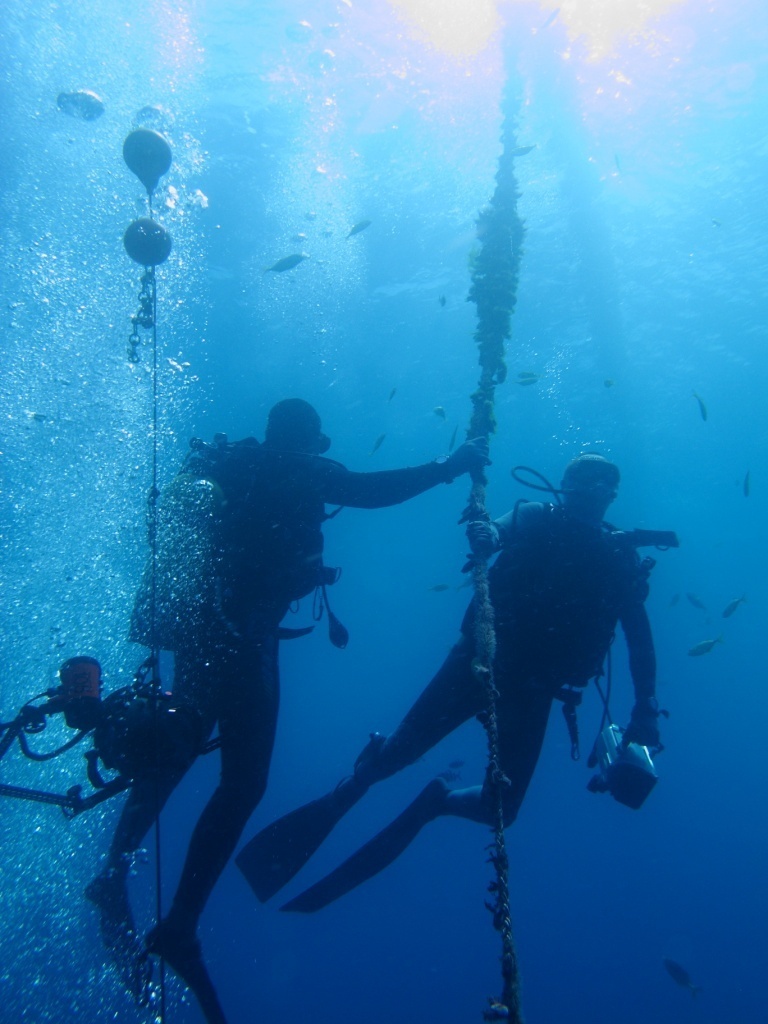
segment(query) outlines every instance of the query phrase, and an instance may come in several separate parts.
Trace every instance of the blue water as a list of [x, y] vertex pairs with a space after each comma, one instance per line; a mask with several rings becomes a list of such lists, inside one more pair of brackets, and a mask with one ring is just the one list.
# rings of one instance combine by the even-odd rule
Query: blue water
[[[767, 925], [764, 729], [768, 714], [762, 633], [766, 604], [766, 350], [768, 14], [760, 0], [677, 4], [593, 59], [588, 38], [569, 39], [565, 14], [538, 32], [555, 5], [514, 4], [505, 48], [496, 34], [478, 57], [459, 59], [430, 47], [389, 4], [274, 0], [130, 4], [122, 0], [5, 0], [0, 17], [3, 144], [0, 148], [2, 564], [0, 718], [55, 682], [58, 664], [79, 652], [100, 658], [109, 690], [129, 682], [144, 652], [126, 641], [126, 624], [144, 560], [152, 414], [149, 348], [132, 367], [125, 354], [140, 272], [122, 250], [124, 228], [146, 209], [142, 189], [121, 161], [122, 142], [148, 103], [173, 147], [174, 163], [155, 198], [155, 211], [174, 236], [173, 256], [158, 272], [158, 426], [160, 483], [172, 478], [191, 436], [262, 434], [267, 409], [283, 396], [303, 396], [319, 409], [336, 458], [357, 471], [421, 463], [447, 450], [455, 426], [463, 437], [477, 376], [467, 262], [477, 213], [493, 192], [505, 81], [522, 145], [537, 147], [516, 164], [527, 231], [506, 384], [499, 389], [488, 498], [492, 514], [503, 514], [523, 493], [508, 471], [523, 462], [557, 479], [567, 459], [587, 448], [618, 460], [624, 485], [610, 516], [619, 526], [676, 529], [682, 547], [659, 556], [648, 603], [659, 654], [659, 698], [668, 711], [658, 786], [639, 813], [587, 792], [588, 769], [569, 760], [566, 728], [554, 715], [541, 761], [510, 843], [514, 921], [528, 1022], [745, 1022], [763, 1019]], [[203, 949], [231, 1023], [305, 1019], [336, 1024], [479, 1020], [488, 996], [499, 993], [498, 941], [485, 908], [487, 832], [452, 819], [432, 824], [392, 868], [317, 916], [283, 915], [256, 902], [233, 864], [227, 869], [201, 922]], [[326, 527], [328, 563], [345, 568], [333, 605], [353, 637], [342, 653], [321, 634], [282, 646], [283, 703], [269, 789], [245, 836], [347, 774], [370, 729], [392, 730], [454, 640], [467, 598], [459, 571], [467, 545], [456, 523], [467, 496], [461, 481], [388, 511], [346, 511]], [[9, 1023], [143, 1021], [108, 966], [83, 889], [104, 855], [120, 799], [67, 823], [55, 808], [4, 800], [1, 819], [0, 1018]], [[461, 758], [463, 781], [480, 781], [485, 750], [481, 727], [471, 722], [401, 777], [377, 788], [345, 821], [286, 895], [317, 879], [392, 817], [435, 774]], [[217, 776], [216, 755], [199, 762], [171, 801], [162, 823], [163, 903], [168, 906], [192, 825]], [[63, 792], [85, 777], [79, 751], [33, 766], [12, 750], [2, 763], [2, 781]], [[153, 923], [155, 861], [151, 836], [130, 884], [142, 929]], [[98, 121], [79, 121], [56, 109], [58, 93], [94, 89], [107, 109]], [[616, 644], [614, 716], [625, 723], [632, 702], [621, 638]], [[202, 1017], [169, 977], [167, 1020], [192, 1024]], [[681, 961], [704, 991], [694, 1000], [663, 971], [662, 957]], [[601, 708], [591, 692], [580, 715], [585, 746], [596, 732]], [[262, 270], [295, 251], [311, 257], [284, 275]], [[722, 635], [724, 642], [700, 659], [686, 656], [693, 644]], [[748, 598], [728, 620], [721, 610], [742, 593]], [[514, 383], [526, 371], [542, 375], [531, 388]], [[65, 739], [55, 723], [38, 744]], [[371, 227], [347, 240], [349, 228], [366, 218]]]

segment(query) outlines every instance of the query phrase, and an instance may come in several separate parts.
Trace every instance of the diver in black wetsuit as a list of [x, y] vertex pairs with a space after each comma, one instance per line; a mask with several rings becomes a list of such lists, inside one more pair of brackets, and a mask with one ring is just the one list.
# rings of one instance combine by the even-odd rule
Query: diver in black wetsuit
[[[567, 465], [562, 482], [563, 505], [527, 503], [493, 523], [472, 522], [467, 530], [474, 556], [485, 559], [501, 551], [488, 576], [495, 611], [497, 645], [494, 668], [499, 728], [500, 768], [508, 780], [503, 797], [505, 823], [509, 825], [517, 815], [538, 759], [552, 702], [563, 687], [583, 687], [600, 672], [618, 621], [626, 638], [636, 699], [625, 740], [648, 746], [659, 746], [655, 689], [656, 658], [645, 603], [649, 567], [641, 563], [628, 536], [603, 523], [603, 516], [618, 492], [619, 470], [601, 456], [584, 454]], [[374, 734], [356, 762], [355, 771], [331, 793], [284, 817], [255, 837], [238, 856], [238, 863], [260, 899], [269, 898], [298, 871], [341, 817], [375, 783], [413, 763], [457, 727], [486, 708], [485, 690], [472, 671], [474, 605], [465, 616], [461, 637], [438, 672], [390, 737]], [[331, 874], [282, 908], [308, 912], [320, 909], [382, 869], [400, 854], [428, 820], [448, 814], [491, 825], [493, 812], [488, 786], [451, 790], [443, 778], [434, 779], [399, 818]]]
[[[264, 442], [218, 443], [218, 447], [198, 444], [169, 490], [176, 541], [188, 530], [189, 560], [202, 553], [205, 558], [180, 581], [175, 571], [161, 572], [156, 585], [157, 616], [153, 641], [147, 580], [137, 599], [132, 622], [132, 640], [175, 651], [174, 698], [198, 713], [202, 743], [217, 722], [221, 744], [221, 778], [194, 831], [178, 889], [167, 917], [147, 936], [147, 950], [163, 957], [194, 990], [209, 1021], [225, 1020], [201, 958], [196, 932], [200, 915], [248, 820], [265, 792], [275, 733], [279, 699], [278, 651], [280, 635], [295, 632], [279, 627], [291, 603], [320, 588], [327, 607], [325, 589], [338, 575], [322, 563], [325, 504], [374, 509], [397, 504], [488, 463], [486, 441], [467, 441], [450, 456], [419, 467], [372, 473], [353, 473], [338, 463], [322, 457], [330, 445], [315, 410], [303, 400], [287, 399], [270, 411]], [[168, 777], [135, 781], [118, 824], [104, 869], [89, 886], [85, 895], [100, 908], [102, 936], [126, 983], [139, 995], [144, 971], [125, 885], [130, 859], [185, 770]], [[337, 646], [345, 645], [344, 629], [329, 612]], [[172, 534], [169, 557], [179, 554]]]

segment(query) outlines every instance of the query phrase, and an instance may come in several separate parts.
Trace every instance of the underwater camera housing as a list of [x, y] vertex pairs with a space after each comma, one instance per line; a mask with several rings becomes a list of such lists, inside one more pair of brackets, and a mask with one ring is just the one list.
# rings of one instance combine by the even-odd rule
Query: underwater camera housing
[[[181, 775], [199, 754], [208, 752], [220, 745], [217, 738], [206, 743], [202, 721], [195, 709], [176, 699], [148, 678], [154, 662], [151, 657], [140, 666], [132, 685], [124, 687], [101, 699], [101, 667], [96, 659], [79, 655], [64, 662], [59, 671], [61, 685], [48, 690], [27, 702], [12, 721], [0, 723], [0, 762], [16, 741], [27, 758], [37, 762], [47, 761], [69, 750], [86, 738], [91, 738], [92, 748], [85, 753], [88, 780], [96, 792], [84, 798], [81, 785], [72, 786], [65, 794], [0, 783], [0, 796], [58, 805], [67, 817], [71, 817], [124, 790], [140, 780]], [[45, 732], [48, 718], [62, 713], [68, 727], [77, 731], [74, 736], [55, 749], [42, 751], [31, 746], [28, 737]], [[101, 766], [116, 774], [107, 781], [99, 774]], [[36, 703], [47, 696], [45, 703]]]
[[97, 760], [110, 770], [135, 781], [160, 776], [175, 775], [186, 770], [201, 750], [204, 740], [200, 719], [193, 710], [174, 700], [170, 693], [156, 692], [147, 683], [122, 688], [114, 692], [102, 702], [102, 713], [93, 733], [93, 749], [86, 756], [89, 760], [89, 780], [97, 787], [95, 767]]
[[633, 809], [640, 808], [659, 779], [647, 747], [633, 742], [624, 742], [624, 729], [611, 723], [598, 736], [590, 763], [598, 765], [598, 771], [589, 782], [587, 788], [592, 792], [609, 792], [619, 802]]

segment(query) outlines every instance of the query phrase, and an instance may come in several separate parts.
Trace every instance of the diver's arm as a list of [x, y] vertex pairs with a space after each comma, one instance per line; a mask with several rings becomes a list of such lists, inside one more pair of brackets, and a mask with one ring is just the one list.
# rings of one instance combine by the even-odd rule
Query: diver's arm
[[323, 459], [321, 485], [322, 498], [325, 503], [362, 508], [377, 508], [391, 506], [408, 500], [441, 483], [450, 483], [458, 476], [487, 464], [487, 442], [471, 441], [465, 443], [448, 458], [415, 467], [369, 473], [356, 473], [350, 471], [340, 464]]
[[635, 743], [654, 749], [662, 749], [658, 724], [660, 714], [655, 694], [656, 661], [650, 625], [644, 605], [639, 601], [634, 601], [620, 618], [628, 645], [630, 670], [635, 690], [635, 701], [628, 726], [624, 732], [624, 742]]
[[621, 616], [620, 620], [626, 639], [629, 655], [629, 664], [637, 702], [649, 701], [655, 697], [656, 659], [650, 623], [644, 604], [640, 602], [632, 602]]
[[395, 505], [410, 499], [442, 482], [450, 482], [445, 473], [445, 465], [429, 463], [425, 465], [395, 470], [366, 473], [356, 473], [339, 466], [327, 475], [322, 490], [324, 503], [362, 508], [377, 508]]

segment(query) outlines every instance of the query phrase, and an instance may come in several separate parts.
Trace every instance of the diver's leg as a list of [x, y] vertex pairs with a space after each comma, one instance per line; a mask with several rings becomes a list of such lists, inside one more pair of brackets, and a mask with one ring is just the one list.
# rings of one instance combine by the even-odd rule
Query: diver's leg
[[105, 867], [86, 889], [86, 896], [104, 912], [109, 912], [108, 904], [113, 901], [127, 905], [126, 882], [133, 856], [179, 780], [180, 775], [171, 779], [157, 780], [140, 780], [132, 785], [118, 821], [110, 846]]
[[416, 761], [458, 727], [483, 709], [483, 695], [472, 673], [473, 651], [471, 641], [463, 635], [450, 652], [438, 671], [392, 734], [385, 739], [375, 734], [358, 759], [355, 769], [355, 779], [358, 785], [369, 786], [373, 783], [387, 778]]
[[99, 911], [99, 928], [103, 944], [123, 983], [139, 1004], [143, 1005], [148, 995], [149, 969], [142, 962], [143, 946], [139, 938], [128, 894], [127, 879], [133, 856], [178, 779], [174, 779], [172, 784], [157, 786], [150, 780], [135, 784], [131, 789], [114, 834], [105, 868], [85, 888], [85, 896]]
[[[359, 758], [354, 779], [349, 784], [365, 789], [415, 761], [461, 724], [483, 709], [483, 692], [472, 672], [472, 644], [465, 636], [461, 638], [438, 672], [392, 735], [385, 740], [375, 736]], [[332, 873], [283, 907], [287, 911], [313, 912], [342, 896], [385, 868], [403, 852], [427, 823], [442, 815], [453, 814], [485, 821], [485, 813], [479, 810], [481, 787], [470, 797], [450, 805], [452, 794], [442, 777], [431, 781], [401, 815]]]
[[[440, 816], [457, 816], [488, 825], [495, 821], [492, 790], [486, 785], [451, 791], [443, 779], [438, 778], [431, 781], [402, 814], [330, 874], [281, 908], [286, 911], [315, 912], [352, 890], [388, 866], [403, 852], [427, 823]], [[502, 770], [510, 782], [503, 792], [503, 808], [505, 825], [511, 824], [517, 813], [536, 765], [544, 735], [552, 699], [547, 692], [520, 687], [512, 695], [503, 695], [498, 701], [499, 729], [499, 754]]]
[[[505, 779], [503, 793], [504, 826], [508, 827], [516, 818], [535, 769], [541, 751], [553, 698], [549, 690], [525, 683], [513, 682], [507, 678], [502, 685], [502, 691], [497, 702], [497, 713], [499, 728], [499, 763]], [[484, 785], [449, 791], [442, 814], [461, 817], [485, 824], [493, 824], [496, 819], [494, 788], [486, 777]]]
[[216, 671], [219, 694], [219, 728], [221, 739], [221, 775], [219, 785], [205, 808], [193, 832], [181, 879], [169, 913], [162, 926], [167, 945], [193, 943], [199, 918], [214, 887], [236, 846], [245, 825], [265, 792], [274, 742], [279, 702], [278, 641], [276, 630], [266, 630], [258, 636], [246, 639], [220, 656]]
[[[127, 880], [133, 857], [173, 791], [185, 774], [186, 768], [164, 778], [137, 780], [130, 789], [111, 842], [105, 866], [86, 888], [85, 897], [99, 909], [102, 940], [124, 983], [137, 999], [142, 999], [146, 985], [146, 974], [140, 963], [143, 947], [138, 937], [127, 889]], [[174, 695], [187, 702], [200, 715], [204, 737], [209, 735], [215, 720], [206, 690], [200, 678], [203, 658], [189, 655], [177, 656], [174, 677]]]
[[[470, 644], [463, 637], [449, 654], [443, 665], [390, 738], [374, 734], [356, 762], [354, 773], [341, 781], [335, 789], [287, 814], [260, 831], [237, 855], [237, 864], [261, 902], [269, 899], [293, 878], [313, 855], [343, 816], [361, 799], [373, 783], [384, 779], [417, 760], [439, 741], [482, 708], [482, 698], [471, 672], [472, 653]], [[430, 789], [431, 798], [420, 801], [420, 811], [435, 809], [436, 798], [448, 788], [440, 781]], [[410, 816], [410, 824], [415, 820], [416, 814]]]
[[340, 810], [339, 818], [365, 794], [372, 784], [383, 780], [414, 763], [445, 737], [482, 709], [482, 696], [472, 674], [471, 665], [473, 655], [470, 641], [463, 635], [450, 652], [438, 671], [392, 734], [387, 737], [374, 733], [356, 761], [353, 775], [343, 780], [335, 790], [334, 798]]

